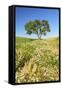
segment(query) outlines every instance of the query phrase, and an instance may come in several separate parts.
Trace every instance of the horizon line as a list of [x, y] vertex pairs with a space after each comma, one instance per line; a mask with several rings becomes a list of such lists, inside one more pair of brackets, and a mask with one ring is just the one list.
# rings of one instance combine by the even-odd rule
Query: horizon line
[[[17, 39], [17, 37], [26, 38], [35, 39], [39, 39], [37, 38], [32, 38], [28, 37], [16, 36]], [[53, 37], [41, 38], [42, 39], [54, 38], [59, 38], [59, 36], [54, 36], [56, 37]]]

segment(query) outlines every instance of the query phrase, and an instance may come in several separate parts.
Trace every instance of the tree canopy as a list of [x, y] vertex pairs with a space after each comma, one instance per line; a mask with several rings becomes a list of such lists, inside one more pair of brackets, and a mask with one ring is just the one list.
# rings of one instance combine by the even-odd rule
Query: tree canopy
[[30, 35], [31, 33], [32, 35], [32, 33], [37, 35], [38, 39], [42, 39], [41, 38], [42, 35], [46, 35], [47, 32], [50, 32], [50, 29], [49, 24], [47, 20], [41, 20], [43, 21], [39, 20], [33, 20], [35, 21], [30, 21], [25, 24], [25, 27], [26, 33]]

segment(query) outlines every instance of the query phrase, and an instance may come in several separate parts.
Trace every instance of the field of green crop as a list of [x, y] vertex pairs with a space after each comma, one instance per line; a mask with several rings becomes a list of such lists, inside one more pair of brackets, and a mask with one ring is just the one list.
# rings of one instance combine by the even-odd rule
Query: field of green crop
[[55, 81], [59, 80], [59, 40], [58, 38], [44, 39], [39, 40], [37, 39], [33, 39], [18, 37], [16, 37], [16, 70], [15, 75], [16, 83], [23, 83], [34, 82], [38, 82], [51, 81]]

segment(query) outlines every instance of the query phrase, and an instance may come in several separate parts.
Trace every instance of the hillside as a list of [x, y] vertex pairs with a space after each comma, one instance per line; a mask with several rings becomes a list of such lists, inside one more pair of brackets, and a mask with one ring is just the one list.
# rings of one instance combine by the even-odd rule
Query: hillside
[[40, 40], [36, 39], [32, 39], [20, 37], [17, 37], [16, 40], [16, 82], [19, 83], [23, 83], [27, 82], [25, 83], [32, 82], [37, 82], [50, 81], [59, 80], [59, 50], [58, 52], [59, 48], [59, 40], [58, 38], [42, 39]]

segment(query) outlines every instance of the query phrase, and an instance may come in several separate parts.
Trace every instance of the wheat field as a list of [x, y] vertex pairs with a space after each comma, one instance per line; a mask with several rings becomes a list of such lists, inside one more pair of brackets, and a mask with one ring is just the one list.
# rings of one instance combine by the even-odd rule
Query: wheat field
[[33, 39], [18, 37], [16, 37], [16, 59], [15, 64], [16, 62], [16, 68], [15, 77], [16, 83], [22, 83], [37, 82], [51, 81], [55, 81], [59, 80], [59, 40], [57, 36], [57, 38], [43, 39], [39, 40], [37, 39]]

